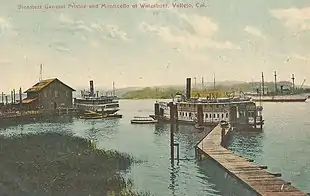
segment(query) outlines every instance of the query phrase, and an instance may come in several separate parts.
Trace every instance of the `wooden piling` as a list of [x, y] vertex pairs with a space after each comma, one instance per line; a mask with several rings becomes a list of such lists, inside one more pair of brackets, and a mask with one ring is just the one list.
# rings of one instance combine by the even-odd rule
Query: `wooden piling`
[[170, 125], [170, 150], [171, 164], [174, 164], [174, 155], [175, 157], [174, 148], [174, 134], [175, 124], [176, 118], [175, 120], [176, 115], [175, 117], [176, 109], [176, 105], [172, 102], [169, 103], [170, 111], [170, 122], [171, 120]]
[[1, 98], [3, 105], [4, 103], [4, 93], [2, 91], [1, 95], [2, 99]]
[[[227, 149], [221, 146], [222, 139], [223, 135], [222, 129], [220, 125], [218, 125], [204, 138], [196, 145], [197, 151], [202, 154], [208, 157], [215, 162], [217, 162], [220, 167], [231, 176], [239, 181], [261, 196], [280, 196], [284, 195], [291, 196], [306, 196], [306, 194], [292, 186], [290, 183], [277, 178], [281, 176], [279, 173], [273, 174], [266, 171], [263, 169], [267, 169], [267, 166], [256, 166], [249, 162], [249, 160], [240, 156], [235, 155], [234, 153]], [[229, 131], [224, 129], [225, 133]], [[198, 155], [198, 159], [202, 158]]]
[[20, 88], [19, 91], [19, 102], [21, 109], [22, 107], [22, 103], [23, 105], [22, 101], [23, 103], [22, 98], [22, 88]]
[[16, 102], [16, 96], [15, 89], [13, 89], [13, 104], [17, 103]]
[[11, 91], [11, 104], [13, 104], [13, 91]]

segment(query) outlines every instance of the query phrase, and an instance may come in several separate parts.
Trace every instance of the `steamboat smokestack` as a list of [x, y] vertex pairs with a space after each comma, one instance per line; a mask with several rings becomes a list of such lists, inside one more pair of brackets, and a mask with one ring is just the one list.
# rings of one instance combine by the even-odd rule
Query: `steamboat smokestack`
[[187, 78], [186, 81], [186, 98], [187, 100], [191, 98], [191, 78]]
[[94, 96], [94, 84], [92, 79], [90, 82], [90, 95], [93, 96]]

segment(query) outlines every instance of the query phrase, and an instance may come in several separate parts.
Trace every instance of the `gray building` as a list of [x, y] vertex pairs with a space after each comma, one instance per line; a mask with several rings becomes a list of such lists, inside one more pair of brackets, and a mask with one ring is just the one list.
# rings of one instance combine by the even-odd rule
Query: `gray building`
[[23, 100], [23, 106], [28, 109], [32, 110], [42, 108], [40, 109], [50, 110], [60, 108], [72, 108], [73, 106], [73, 99], [72, 94], [75, 90], [62, 82], [56, 78], [52, 78], [54, 79], [49, 79], [43, 80], [39, 82], [24, 92], [27, 93], [27, 98]]

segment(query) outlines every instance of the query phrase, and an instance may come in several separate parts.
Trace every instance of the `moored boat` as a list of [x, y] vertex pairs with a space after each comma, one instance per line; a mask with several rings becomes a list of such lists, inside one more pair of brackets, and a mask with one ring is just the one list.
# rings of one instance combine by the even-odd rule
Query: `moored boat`
[[256, 128], [258, 125], [261, 130], [264, 123], [262, 115], [263, 106], [258, 105], [248, 97], [244, 96], [239, 96], [219, 97], [213, 96], [202, 98], [204, 97], [191, 97], [191, 78], [187, 78], [186, 87], [186, 94], [185, 96], [177, 94], [173, 100], [169, 102], [156, 102], [154, 105], [154, 117], [160, 121], [170, 122], [172, 114], [178, 123], [183, 123], [195, 125], [195, 127], [199, 129], [203, 126], [215, 126], [222, 122], [227, 122], [230, 126], [235, 127], [244, 126], [249, 128]]
[[287, 95], [285, 96], [260, 96], [262, 97], [257, 96], [253, 96], [252, 99], [253, 101], [260, 102], [258, 101], [265, 102], [304, 102], [308, 99], [307, 98], [306, 96], [301, 96]]
[[136, 116], [130, 121], [132, 125], [133, 124], [153, 124], [158, 122], [158, 120], [153, 119], [155, 118], [149, 117]]
[[[90, 89], [89, 91], [83, 90], [85, 91], [81, 91], [81, 98], [75, 98], [74, 100], [74, 104], [75, 106], [78, 110], [82, 114], [90, 111], [98, 113], [104, 116], [108, 115], [106, 116], [113, 115], [120, 110], [119, 107], [119, 102], [117, 96], [115, 96], [115, 94], [114, 89], [112, 95], [99, 96], [99, 92], [95, 93], [93, 81], [90, 81]], [[113, 84], [113, 90], [114, 88], [114, 82]]]

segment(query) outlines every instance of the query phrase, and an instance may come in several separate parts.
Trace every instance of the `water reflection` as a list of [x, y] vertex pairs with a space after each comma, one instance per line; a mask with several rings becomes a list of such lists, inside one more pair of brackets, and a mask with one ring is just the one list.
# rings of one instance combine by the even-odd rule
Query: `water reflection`
[[89, 129], [88, 127], [85, 131], [85, 136], [89, 139], [93, 140], [94, 141], [99, 141], [104, 137], [113, 137], [119, 127], [119, 119], [94, 119], [90, 120], [85, 120], [84, 123], [89, 125]]
[[171, 195], [175, 196], [176, 194], [176, 190], [178, 190], [179, 183], [178, 185], [177, 181], [178, 182], [177, 178], [179, 175], [180, 167], [178, 164], [177, 166], [173, 164], [171, 164], [170, 171], [170, 181], [169, 188], [171, 191]]
[[259, 160], [263, 154], [263, 141], [265, 136], [263, 132], [247, 132], [249, 133], [243, 132], [231, 132], [230, 134], [230, 138], [227, 145], [230, 150], [234, 151], [236, 154], [247, 157], [247, 158], [255, 160]]
[[[202, 175], [196, 176], [198, 177], [203, 181], [207, 180], [212, 183], [214, 187], [210, 186], [205, 188], [206, 192], [224, 196], [241, 196], [239, 195], [248, 196], [256, 196], [258, 195], [254, 192], [253, 192], [248, 189], [242, 184], [234, 178], [229, 175], [223, 168], [216, 164], [213, 160], [207, 158], [197, 164], [201, 167], [198, 168], [198, 173]], [[212, 190], [221, 190], [219, 191], [214, 191], [212, 192]]]

